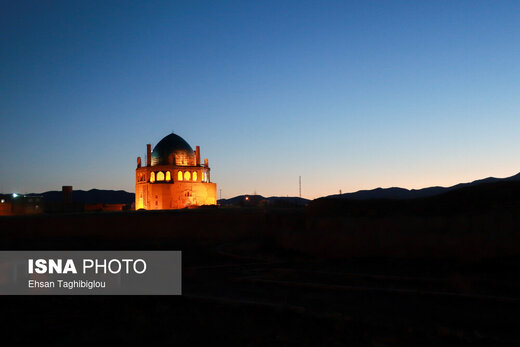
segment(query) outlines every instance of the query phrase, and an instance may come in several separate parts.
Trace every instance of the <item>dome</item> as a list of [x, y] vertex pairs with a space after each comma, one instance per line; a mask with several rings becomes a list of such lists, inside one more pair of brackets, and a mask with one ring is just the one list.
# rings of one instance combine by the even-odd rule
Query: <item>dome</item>
[[195, 153], [189, 144], [184, 139], [173, 133], [163, 138], [153, 149], [151, 157], [151, 166], [162, 165], [182, 165], [195, 166], [196, 158]]

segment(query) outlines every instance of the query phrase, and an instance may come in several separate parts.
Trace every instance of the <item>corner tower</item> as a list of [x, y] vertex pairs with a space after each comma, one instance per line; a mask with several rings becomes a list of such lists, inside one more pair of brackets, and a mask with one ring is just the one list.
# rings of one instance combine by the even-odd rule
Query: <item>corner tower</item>
[[173, 209], [178, 209], [191, 206], [216, 205], [216, 184], [210, 181], [210, 169], [206, 158], [203, 165], [200, 164], [200, 149], [198, 145], [195, 151], [184, 139], [173, 133], [163, 138], [151, 151], [151, 145], [147, 145], [146, 167], [142, 165], [141, 157], [137, 158], [135, 198], [135, 210], [144, 209], [150, 210]]

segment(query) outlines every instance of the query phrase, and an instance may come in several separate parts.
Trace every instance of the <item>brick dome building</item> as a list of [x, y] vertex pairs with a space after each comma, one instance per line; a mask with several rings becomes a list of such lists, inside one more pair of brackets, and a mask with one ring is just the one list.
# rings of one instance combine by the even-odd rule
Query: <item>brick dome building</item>
[[169, 209], [178, 209], [190, 206], [216, 205], [216, 184], [210, 182], [210, 169], [208, 165], [208, 159], [204, 159], [204, 164], [200, 165], [200, 147], [197, 146], [195, 152], [184, 139], [173, 133], [163, 138], [151, 152], [151, 145], [147, 144], [146, 166], [142, 166], [141, 157], [137, 158], [135, 198], [135, 210], [142, 209], [152, 210]]

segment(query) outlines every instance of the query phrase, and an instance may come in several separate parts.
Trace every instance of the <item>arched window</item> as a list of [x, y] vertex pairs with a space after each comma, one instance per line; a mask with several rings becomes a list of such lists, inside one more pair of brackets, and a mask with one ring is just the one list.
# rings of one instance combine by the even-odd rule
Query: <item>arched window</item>
[[206, 173], [202, 172], [202, 182], [205, 182], [205, 174]]
[[155, 173], [153, 172], [151, 172], [150, 177], [150, 181], [151, 183], [155, 182]]
[[156, 176], [157, 181], [164, 181], [165, 177], [164, 173], [161, 171], [157, 173], [157, 178]]
[[178, 180], [181, 181], [183, 180], [183, 173], [182, 171], [178, 171]]
[[192, 177], [193, 181], [197, 181], [197, 172], [193, 172]]
[[191, 175], [189, 171], [186, 171], [184, 174], [184, 179], [187, 181], [189, 181], [191, 177]]
[[170, 171], [167, 171], [166, 174], [166, 181], [169, 181], [167, 182], [171, 181], [171, 175]]

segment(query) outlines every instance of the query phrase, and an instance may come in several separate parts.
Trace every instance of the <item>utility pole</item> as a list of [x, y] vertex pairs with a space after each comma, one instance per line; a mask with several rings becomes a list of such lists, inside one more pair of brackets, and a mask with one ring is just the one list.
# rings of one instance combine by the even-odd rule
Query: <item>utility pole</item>
[[301, 199], [301, 176], [299, 176], [299, 196]]

